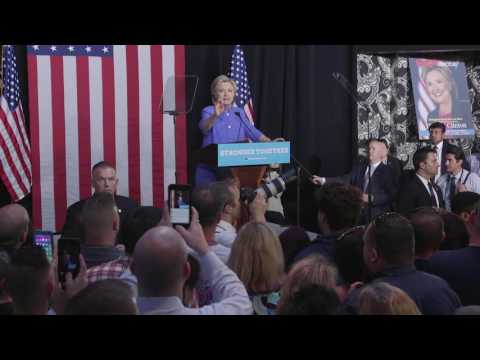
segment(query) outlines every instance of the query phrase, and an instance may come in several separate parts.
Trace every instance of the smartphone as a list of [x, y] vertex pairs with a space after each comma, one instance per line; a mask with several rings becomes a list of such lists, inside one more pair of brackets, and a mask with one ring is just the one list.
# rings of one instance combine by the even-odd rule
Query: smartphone
[[53, 260], [54, 246], [53, 232], [43, 231], [38, 230], [34, 232], [34, 244], [37, 246], [42, 247], [45, 252], [49, 262], [52, 263]]
[[190, 225], [191, 215], [191, 193], [192, 189], [190, 185], [171, 184], [168, 188], [168, 199], [169, 209], [171, 220], [172, 225], [182, 225], [186, 227]]
[[58, 275], [59, 279], [62, 284], [65, 282], [65, 276], [69, 271], [72, 275], [73, 280], [78, 275], [80, 268], [80, 253], [81, 249], [79, 240], [75, 238], [61, 237], [58, 242]]

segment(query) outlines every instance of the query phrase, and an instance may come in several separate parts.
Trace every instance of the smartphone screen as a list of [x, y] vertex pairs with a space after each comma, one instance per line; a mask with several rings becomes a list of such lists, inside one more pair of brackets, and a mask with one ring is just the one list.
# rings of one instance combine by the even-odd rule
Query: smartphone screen
[[173, 225], [184, 225], [188, 226], [190, 224], [191, 212], [191, 187], [188, 185], [169, 185], [169, 206], [171, 221]]
[[44, 231], [36, 231], [34, 234], [34, 244], [44, 249], [45, 252], [49, 262], [52, 263], [53, 259], [53, 233]]
[[78, 275], [80, 268], [80, 244], [79, 240], [72, 238], [68, 238], [64, 237], [64, 238], [59, 239], [58, 246], [58, 274], [60, 282], [63, 283], [65, 282], [65, 277], [68, 272], [72, 273], [72, 278], [74, 278]]

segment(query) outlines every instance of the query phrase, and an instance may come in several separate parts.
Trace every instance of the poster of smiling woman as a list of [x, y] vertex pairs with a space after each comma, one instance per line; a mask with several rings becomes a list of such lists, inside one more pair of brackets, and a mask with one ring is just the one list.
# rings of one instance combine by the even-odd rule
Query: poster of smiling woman
[[412, 82], [418, 128], [419, 140], [425, 140], [429, 138], [429, 134], [428, 127], [435, 122], [441, 122], [445, 124], [446, 128], [446, 138], [463, 138], [476, 136], [472, 121], [471, 104], [469, 99], [465, 63], [456, 61], [455, 62], [429, 59], [409, 58], [409, 64]]

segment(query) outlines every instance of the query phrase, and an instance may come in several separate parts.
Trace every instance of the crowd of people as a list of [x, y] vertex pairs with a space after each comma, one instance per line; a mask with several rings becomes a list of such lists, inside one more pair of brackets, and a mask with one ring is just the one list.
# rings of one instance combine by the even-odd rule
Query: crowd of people
[[[189, 226], [172, 225], [168, 203], [161, 209], [149, 206], [140, 206], [130, 199], [117, 194], [118, 180], [114, 166], [106, 162], [97, 163], [92, 170], [93, 195], [68, 207], [62, 234], [55, 249], [64, 241], [78, 241], [80, 249], [78, 269], [59, 278], [60, 260], [56, 250], [51, 262], [44, 249], [34, 245], [29, 215], [23, 207], [13, 204], [0, 208], [0, 314], [47, 315], [385, 315], [425, 315], [480, 314], [480, 178], [469, 170], [462, 151], [444, 140], [445, 126], [438, 122], [430, 126], [432, 146], [419, 148], [413, 157], [414, 172], [408, 173], [400, 161], [389, 154], [389, 144], [380, 138], [368, 141], [368, 158], [353, 167], [350, 173], [333, 179], [314, 175], [311, 180], [317, 187], [315, 198], [319, 233], [313, 235], [300, 227], [286, 225], [283, 213], [267, 216], [272, 210], [264, 193], [258, 191], [252, 201], [242, 198], [238, 179], [224, 172], [220, 181], [218, 172], [204, 164], [197, 167], [197, 184], [191, 192], [191, 217]], [[219, 77], [212, 86], [213, 105], [205, 109], [200, 126], [205, 136], [205, 145], [223, 140], [235, 117], [231, 107], [236, 89], [231, 79]], [[270, 141], [267, 137], [243, 120], [236, 123], [236, 132], [258, 141]]]

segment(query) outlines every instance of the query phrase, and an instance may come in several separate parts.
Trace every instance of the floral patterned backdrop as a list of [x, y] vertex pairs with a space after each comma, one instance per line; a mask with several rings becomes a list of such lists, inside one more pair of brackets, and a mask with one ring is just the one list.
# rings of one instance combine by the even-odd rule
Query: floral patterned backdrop
[[[369, 124], [371, 137], [385, 138], [391, 144], [392, 154], [406, 164], [405, 168], [413, 168], [412, 159], [413, 153], [420, 147], [425, 145], [426, 141], [419, 141], [418, 136], [414, 102], [407, 57], [397, 56], [386, 57], [371, 55], [357, 54], [357, 90], [360, 98], [372, 109], [368, 111], [364, 106], [358, 106], [358, 125], [359, 155], [365, 155], [365, 141], [368, 137], [368, 126]], [[460, 59], [458, 53], [456, 59], [464, 61], [466, 65], [470, 98], [472, 104], [473, 122], [477, 134], [475, 139], [456, 139], [451, 142], [462, 147], [467, 155], [480, 152], [480, 60], [477, 56], [471, 55]]]

